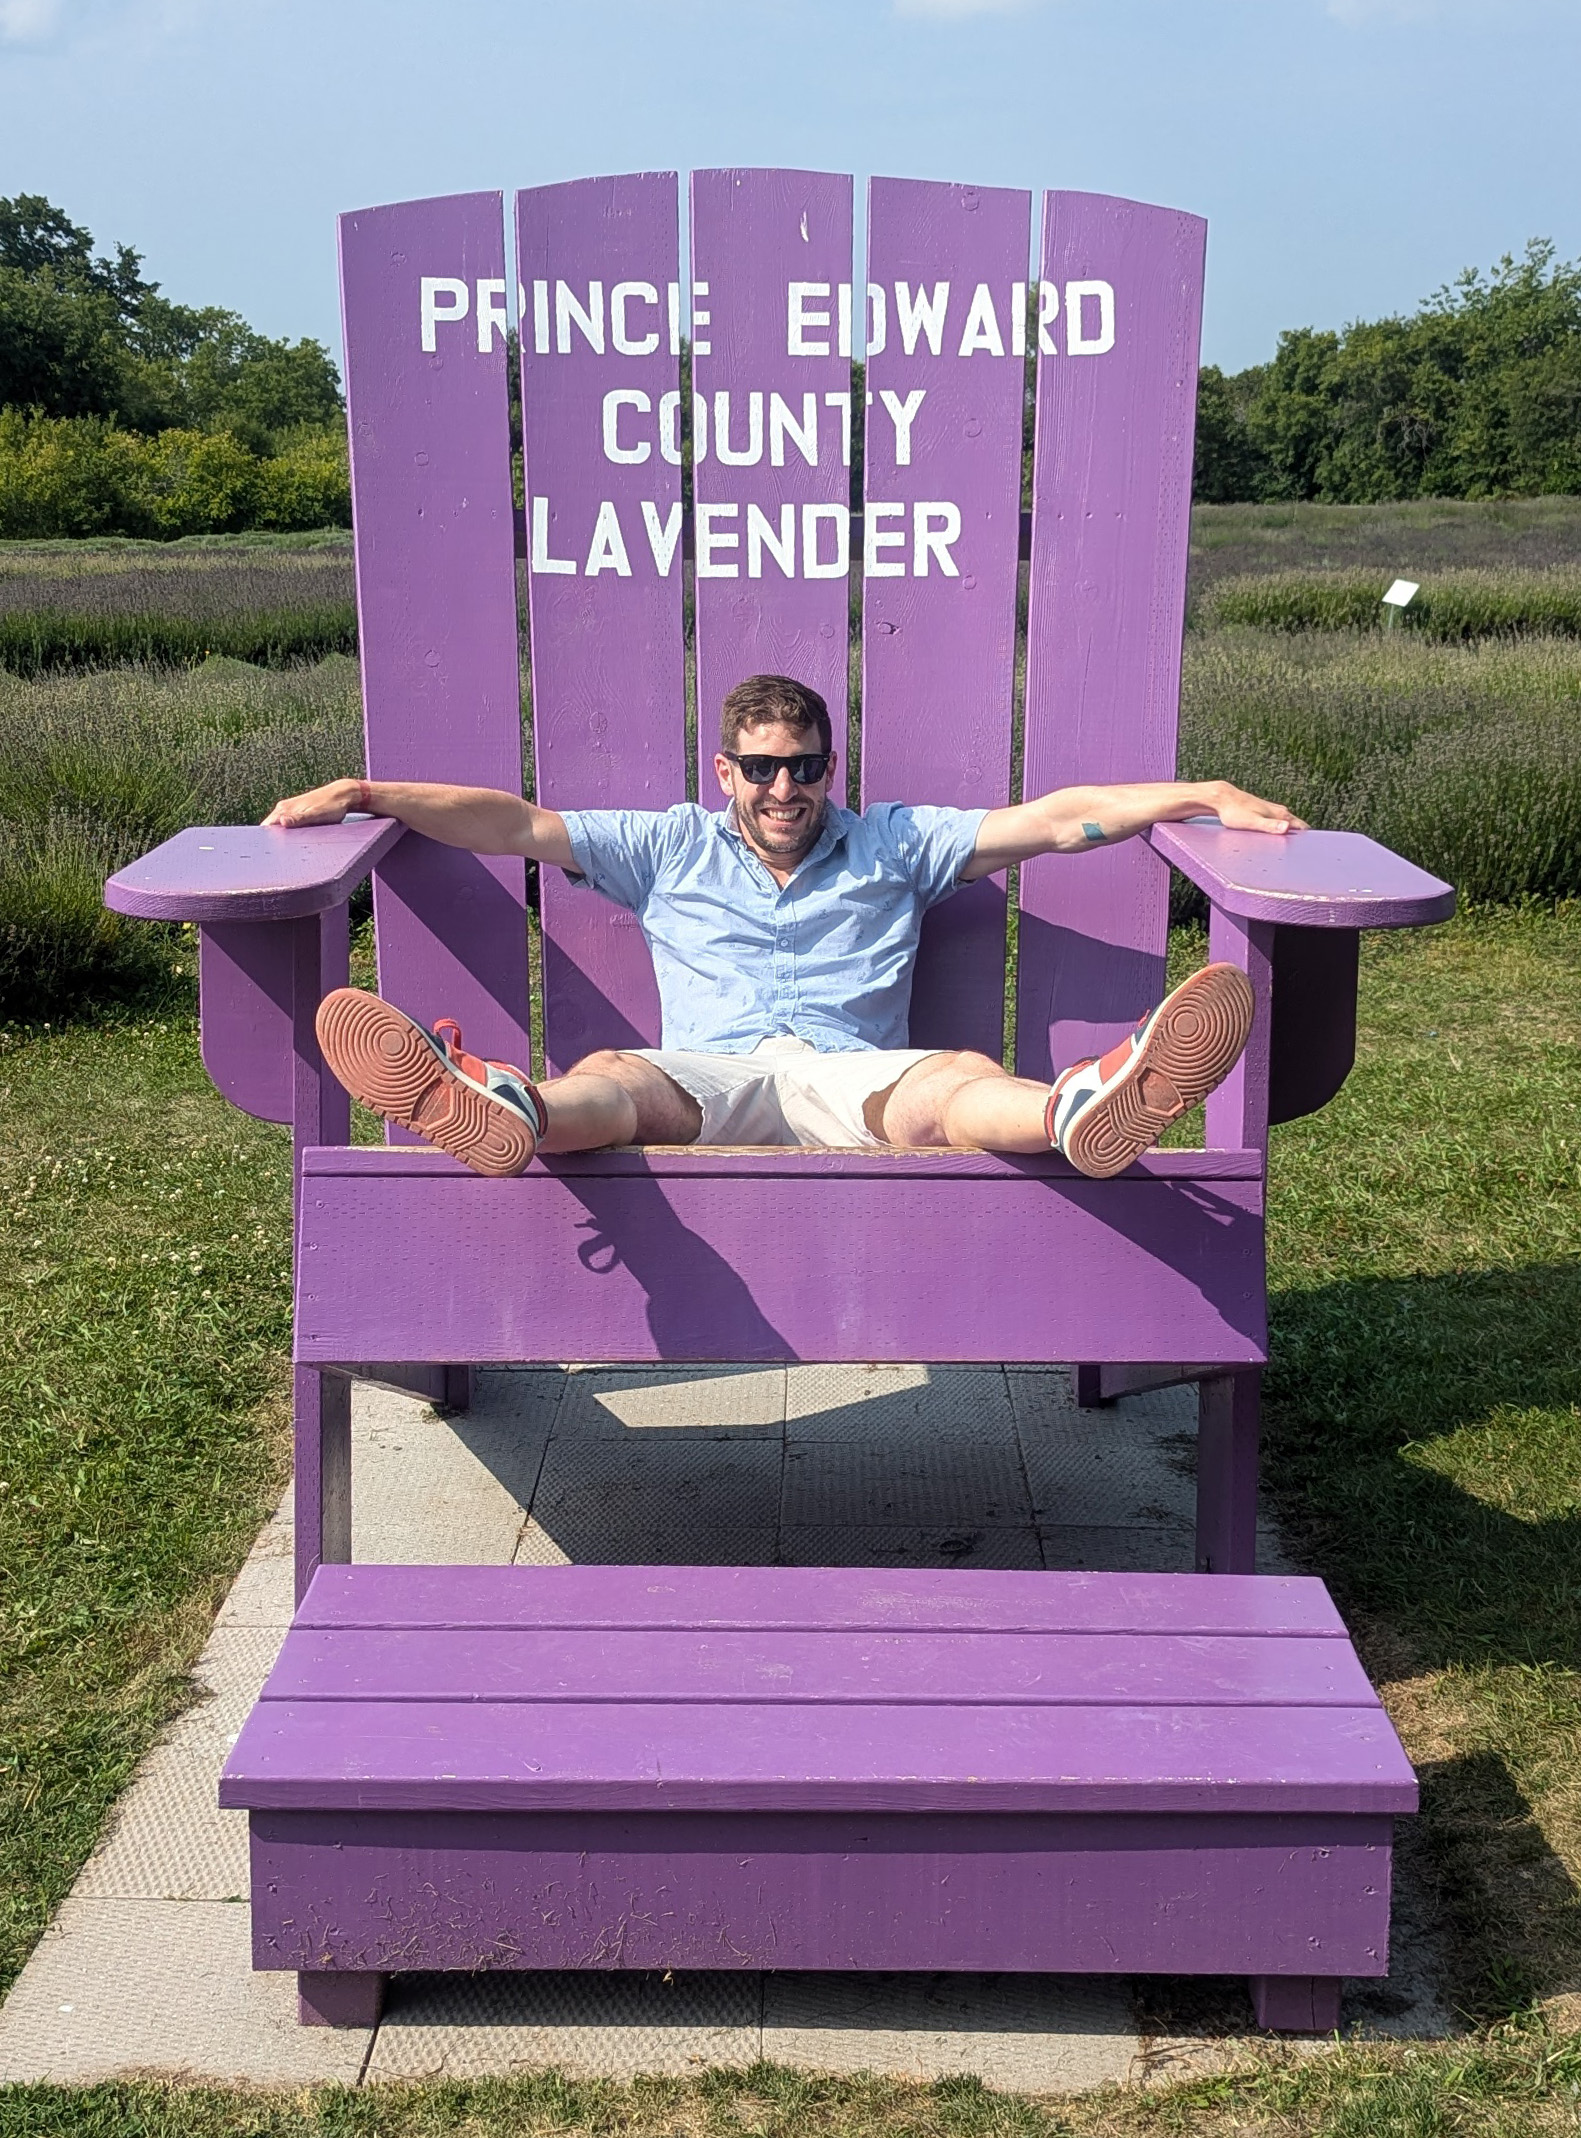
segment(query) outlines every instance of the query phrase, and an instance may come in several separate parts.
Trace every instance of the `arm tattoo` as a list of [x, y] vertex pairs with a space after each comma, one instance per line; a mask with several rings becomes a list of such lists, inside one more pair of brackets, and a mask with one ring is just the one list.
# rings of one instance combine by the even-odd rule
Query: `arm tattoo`
[[1088, 821], [1083, 823], [1082, 828], [1085, 838], [1092, 844], [1103, 843], [1105, 839], [1105, 834], [1100, 824]]

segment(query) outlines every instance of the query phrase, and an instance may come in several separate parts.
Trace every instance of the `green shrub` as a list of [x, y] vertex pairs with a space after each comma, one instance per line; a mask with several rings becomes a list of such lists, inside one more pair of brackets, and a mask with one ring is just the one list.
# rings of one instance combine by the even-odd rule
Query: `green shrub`
[[[1462, 898], [1481, 904], [1581, 896], [1581, 654], [1573, 638], [1439, 644], [1406, 634], [1307, 634], [1228, 630], [1187, 639], [1181, 714], [1180, 765], [1183, 778], [1223, 777], [1282, 801], [1315, 826], [1361, 831], [1456, 885]], [[1195, 893], [1177, 883], [1174, 917], [1200, 917], [1204, 908]]]
[[130, 919], [107, 910], [102, 899], [106, 878], [141, 852], [141, 842], [121, 835], [84, 814], [55, 811], [41, 821], [18, 824], [0, 820], [0, 1018], [23, 1021], [44, 1020], [78, 1012], [89, 1004], [159, 997], [179, 985], [184, 970], [180, 930]]
[[[1414, 635], [1445, 642], [1518, 635], [1581, 636], [1581, 569], [1573, 567], [1541, 571], [1468, 570], [1429, 576], [1400, 619], [1400, 628]], [[1195, 604], [1194, 623], [1206, 627], [1241, 626], [1291, 631], [1382, 629], [1388, 614], [1381, 599], [1392, 575], [1330, 571], [1304, 571], [1229, 577], [1204, 590]]]
[[313, 668], [276, 673], [218, 660], [191, 674], [119, 670], [31, 682], [0, 676], [0, 1018], [36, 1020], [76, 1015], [97, 1002], [159, 994], [182, 982], [181, 932], [115, 916], [102, 907], [104, 881], [115, 870], [189, 823], [255, 823], [276, 799], [363, 764], [356, 663], [338, 657]]
[[151, 436], [121, 429], [105, 418], [87, 416], [53, 418], [11, 408], [0, 410], [0, 539], [33, 539], [118, 534], [157, 539], [262, 528], [283, 531], [351, 522], [345, 435], [340, 427], [299, 431], [279, 454], [262, 457], [230, 432], [168, 429]]

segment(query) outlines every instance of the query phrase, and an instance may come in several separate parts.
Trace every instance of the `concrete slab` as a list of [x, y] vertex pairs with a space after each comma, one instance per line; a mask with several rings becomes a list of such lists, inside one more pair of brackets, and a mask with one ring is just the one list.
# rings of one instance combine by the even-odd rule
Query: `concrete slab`
[[[602, 1518], [579, 1511], [571, 1517], [550, 1516], [547, 1524], [534, 1516], [524, 1527], [514, 1560], [516, 1564], [769, 1565], [776, 1563], [779, 1532], [768, 1522], [737, 1526], [727, 1514], [707, 1511], [670, 1515], [650, 1510], [645, 1517]], [[578, 1549], [568, 1549], [561, 1536], [571, 1539]]]
[[215, 1629], [235, 1627], [270, 1627], [282, 1632], [290, 1623], [294, 1607], [294, 1525], [292, 1517], [292, 1488], [288, 1486], [274, 1515], [264, 1527], [218, 1613]]
[[921, 1568], [983, 1568], [1037, 1570], [1045, 1564], [1035, 1528], [991, 1525], [976, 1527], [946, 1524], [931, 1526], [879, 1525], [786, 1525], [779, 1532], [779, 1561], [791, 1566], [859, 1566]]
[[[722, 1431], [679, 1434], [631, 1432], [616, 1440], [585, 1434], [551, 1440], [531, 1507], [536, 1523], [572, 1561], [593, 1563], [682, 1562], [699, 1549], [704, 1536], [726, 1540], [739, 1533], [773, 1532], [778, 1516], [782, 1451], [778, 1439], [759, 1440]], [[727, 1564], [734, 1555], [727, 1540], [722, 1556]]]
[[467, 1413], [441, 1418], [427, 1404], [385, 1389], [359, 1383], [353, 1391], [353, 1558], [392, 1563], [506, 1563], [511, 1558], [548, 1441], [555, 1408], [529, 1376], [479, 1375], [477, 1400]]
[[1046, 1568], [1068, 1571], [1189, 1572], [1193, 1570], [1195, 1545], [1194, 1529], [1184, 1526], [1149, 1528], [1099, 1525], [1077, 1526], [1045, 1525], [1038, 1529]]
[[918, 1440], [909, 1445], [892, 1443], [873, 1446], [843, 1442], [803, 1442], [787, 1445], [781, 1519], [786, 1525], [960, 1525], [965, 1531], [998, 1526], [1029, 1527], [1032, 1509], [1019, 1451], [1012, 1445]]
[[617, 1439], [633, 1431], [725, 1432], [746, 1437], [779, 1439], [785, 1415], [785, 1369], [744, 1369], [721, 1366], [684, 1368], [657, 1380], [652, 1372], [611, 1368], [587, 1368], [564, 1375], [564, 1395], [555, 1420], [556, 1439], [587, 1435]]
[[761, 1977], [743, 1973], [534, 1973], [461, 1976], [436, 1974], [407, 1977], [392, 1992], [367, 2071], [367, 2079], [473, 2078], [555, 2066], [576, 2076], [629, 2079], [639, 2074], [686, 2076], [711, 2066], [746, 2066], [761, 2052]]
[[1122, 1524], [1156, 1527], [1195, 1523], [1195, 1486], [1155, 1436], [1133, 1420], [1100, 1414], [1101, 1423], [1022, 1437], [1022, 1452], [1036, 1520], [1064, 1527]]
[[1015, 1445], [1015, 1419], [1003, 1370], [996, 1367], [897, 1365], [804, 1365], [786, 1369], [786, 1441], [822, 1441], [909, 1447], [920, 1443], [963, 1442]]
[[217, 1778], [225, 1747], [205, 1744], [193, 1749], [171, 1744], [155, 1747], [118, 1804], [101, 1845], [84, 1868], [73, 1891], [78, 1898], [186, 1901], [245, 1901], [249, 1893], [248, 1824], [246, 1812], [219, 1810], [216, 1801]]
[[372, 2030], [304, 2029], [297, 2024], [295, 1975], [252, 1973], [248, 1910], [242, 1903], [114, 1898], [90, 1899], [73, 1896], [63, 1905], [0, 2012], [0, 2081], [46, 2080], [82, 2084], [134, 2074], [159, 2074], [194, 2080], [282, 2085], [358, 2081], [367, 2053]]
[[1139, 2045], [1126, 1981], [1100, 1977], [914, 1974], [832, 1975], [789, 1973], [764, 1977], [763, 2053], [766, 2059], [838, 2074], [866, 2073], [928, 2081], [969, 2072], [996, 2089], [1046, 2093], [1071, 2093], [1126, 2080]]

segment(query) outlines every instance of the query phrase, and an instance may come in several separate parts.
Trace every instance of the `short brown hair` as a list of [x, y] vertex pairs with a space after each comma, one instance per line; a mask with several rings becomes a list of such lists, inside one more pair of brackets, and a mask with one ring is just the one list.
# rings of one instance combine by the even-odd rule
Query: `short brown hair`
[[741, 681], [724, 698], [721, 711], [721, 748], [727, 752], [737, 749], [742, 731], [780, 723], [799, 730], [816, 729], [820, 749], [827, 752], [832, 748], [832, 730], [826, 702], [820, 694], [801, 682], [781, 675], [758, 674]]

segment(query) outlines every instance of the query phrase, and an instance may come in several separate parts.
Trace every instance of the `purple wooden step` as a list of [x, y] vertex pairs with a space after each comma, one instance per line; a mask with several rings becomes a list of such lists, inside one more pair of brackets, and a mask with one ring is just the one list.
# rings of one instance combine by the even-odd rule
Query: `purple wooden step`
[[939, 1571], [878, 1569], [619, 1566], [502, 1567], [345, 1564], [321, 1566], [296, 1614], [292, 1638], [312, 1630], [612, 1631], [913, 1632], [1185, 1635], [1211, 1639], [1260, 1636], [1283, 1645], [1302, 1636], [1348, 1646], [1345, 1627], [1322, 1582], [1309, 1576], [1181, 1576], [1122, 1572]]
[[[662, 1567], [337, 1567], [321, 1568], [221, 1778], [221, 1803], [251, 1810], [254, 1965], [367, 1979], [399, 1968], [749, 1967], [1237, 1972], [1272, 1981], [1275, 2004], [1306, 2012], [1314, 1981], [1386, 1971], [1391, 1816], [1415, 1808], [1415, 1779], [1320, 1582], [1294, 1578]], [[312, 2014], [329, 2009], [310, 1980]]]
[[[1050, 1604], [1085, 1622], [1083, 1631], [984, 1627], [982, 1617], [1018, 1603], [1004, 1576], [910, 1574], [902, 1583], [860, 1570], [735, 1570], [729, 1631], [718, 1627], [716, 1571], [579, 1569], [570, 1583], [546, 1569], [502, 1569], [470, 1585], [474, 1624], [457, 1624], [459, 1596], [443, 1605], [444, 1625], [400, 1631], [354, 1623], [347, 1609], [383, 1610], [397, 1570], [343, 1568], [321, 1573], [224, 1771], [221, 1798], [228, 1807], [417, 1810], [1107, 1811], [1392, 1812], [1412, 1809], [1416, 1787], [1393, 1732], [1342, 1633], [1280, 1630], [1292, 1599], [1285, 1583], [1267, 1600], [1272, 1630], [1225, 1635], [1221, 1606], [1196, 1576], [1116, 1577], [1045, 1576]], [[608, 1582], [599, 1627], [566, 1627], [567, 1608], [587, 1610], [597, 1583]], [[876, 1609], [863, 1590], [887, 1597], [883, 1631], [840, 1622]], [[653, 1625], [653, 1588], [667, 1592], [665, 1622]], [[1296, 1617], [1317, 1616], [1315, 1596], [1296, 1594]], [[1147, 1609], [1171, 1630], [1133, 1630]], [[1106, 1604], [1126, 1630], [1101, 1629]], [[786, 1611], [813, 1623], [787, 1631]]]

